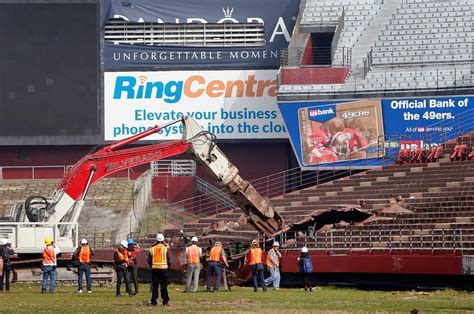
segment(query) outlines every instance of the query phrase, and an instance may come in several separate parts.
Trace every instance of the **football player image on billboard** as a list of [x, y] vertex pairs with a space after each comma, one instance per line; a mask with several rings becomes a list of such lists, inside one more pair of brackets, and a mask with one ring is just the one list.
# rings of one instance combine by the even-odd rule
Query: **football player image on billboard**
[[364, 100], [334, 105], [326, 105], [299, 109], [299, 124], [302, 147], [303, 161], [304, 165], [310, 165], [376, 157], [380, 155], [378, 144], [378, 137], [383, 134], [383, 121], [380, 100]]

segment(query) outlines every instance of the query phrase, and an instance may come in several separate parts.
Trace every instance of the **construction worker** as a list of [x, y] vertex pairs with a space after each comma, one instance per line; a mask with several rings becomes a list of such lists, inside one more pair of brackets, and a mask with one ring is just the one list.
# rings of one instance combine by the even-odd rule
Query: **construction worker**
[[78, 293], [83, 293], [83, 278], [84, 272], [86, 278], [87, 292], [92, 294], [92, 289], [91, 270], [90, 266], [91, 260], [91, 256], [95, 253], [90, 247], [88, 243], [87, 239], [82, 239], [81, 244], [76, 250], [73, 254], [73, 258], [78, 261]]
[[6, 247], [6, 239], [0, 239], [0, 282], [2, 290], [3, 290], [3, 283], [4, 275], [3, 273], [4, 269], [4, 265], [3, 254]]
[[268, 290], [265, 284], [263, 272], [264, 272], [264, 267], [262, 261], [262, 251], [259, 246], [258, 240], [252, 240], [252, 246], [247, 256], [248, 263], [251, 267], [252, 277], [254, 289], [254, 293], [258, 291], [258, 284], [259, 282], [265, 292]]
[[3, 269], [0, 269], [0, 291], [3, 291], [3, 284], [5, 281], [5, 285], [6, 291], [9, 291], [10, 287], [10, 278], [11, 266], [10, 257], [12, 256], [16, 256], [15, 252], [11, 249], [11, 241], [8, 239], [1, 239], [0, 246], [0, 262], [3, 263]]
[[131, 277], [131, 281], [133, 284], [135, 293], [138, 293], [138, 271], [137, 262], [136, 257], [137, 259], [137, 254], [142, 250], [134, 240], [133, 238], [129, 238], [127, 241], [128, 245], [128, 250], [130, 254], [129, 263], [129, 270]]
[[312, 292], [313, 291], [312, 286], [310, 279], [310, 275], [313, 271], [313, 267], [310, 254], [307, 247], [302, 247], [300, 257], [298, 258], [298, 262], [300, 273], [304, 274], [303, 275], [304, 283], [304, 290]]
[[185, 292], [186, 293], [190, 292], [191, 281], [194, 279], [193, 287], [192, 292], [197, 293], [198, 289], [199, 276], [201, 268], [200, 258], [202, 257], [202, 249], [197, 246], [198, 239], [194, 236], [191, 240], [191, 245], [186, 248], [185, 252], [185, 256], [187, 267], [186, 281]]
[[206, 291], [211, 292], [210, 286], [211, 288], [212, 279], [214, 275], [216, 276], [213, 292], [218, 292], [221, 278], [222, 274], [222, 264], [229, 268], [226, 257], [225, 252], [222, 247], [222, 243], [220, 241], [216, 241], [214, 247], [210, 250], [208, 268], [207, 283], [207, 287]]
[[135, 294], [131, 288], [130, 279], [130, 273], [128, 267], [130, 255], [129, 251], [127, 250], [128, 246], [128, 241], [124, 240], [120, 242], [120, 247], [116, 251], [114, 255], [115, 267], [117, 273], [116, 296], [119, 297], [121, 296], [121, 285], [123, 280], [125, 279], [127, 290], [130, 297], [134, 296]]
[[276, 290], [280, 290], [279, 288], [280, 284], [280, 280], [279, 259], [281, 259], [281, 254], [278, 249], [279, 247], [279, 242], [275, 241], [272, 246], [272, 249], [267, 253], [266, 260], [267, 269], [268, 269], [270, 273], [270, 277], [268, 277], [265, 281], [265, 285], [267, 286], [271, 284], [273, 284], [273, 289]]
[[169, 300], [167, 285], [168, 287], [168, 270], [171, 265], [171, 253], [169, 248], [165, 242], [163, 234], [157, 234], [155, 243], [152, 248], [150, 248], [148, 256], [148, 263], [152, 270], [152, 287], [151, 304], [155, 306], [157, 305], [158, 291], [160, 284], [161, 286], [161, 294], [162, 302], [163, 306], [169, 306]]
[[44, 241], [45, 241], [45, 247], [42, 253], [42, 268], [43, 272], [41, 293], [45, 293], [46, 291], [48, 278], [50, 278], [50, 293], [54, 293], [55, 287], [56, 273], [57, 261], [57, 257], [61, 252], [59, 248], [54, 246], [53, 240], [49, 237], [46, 237]]

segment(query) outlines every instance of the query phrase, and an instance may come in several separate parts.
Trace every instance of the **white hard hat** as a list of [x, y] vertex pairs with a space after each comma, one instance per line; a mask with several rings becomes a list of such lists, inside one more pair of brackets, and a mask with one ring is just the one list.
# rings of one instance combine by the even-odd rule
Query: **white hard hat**
[[306, 247], [302, 247], [301, 252], [304, 253], [308, 253], [308, 248]]
[[163, 240], [164, 242], [164, 235], [160, 233], [158, 233], [156, 237], [156, 241], [162, 242]]
[[272, 246], [280, 247], [278, 246], [280, 246], [278, 241], [275, 241]]
[[128, 247], [128, 243], [127, 240], [122, 240], [120, 243], [122, 247], [127, 248]]
[[198, 238], [194, 236], [195, 237], [192, 237], [191, 241], [194, 242], [198, 242]]
[[87, 244], [88, 243], [87, 239], [81, 239], [81, 244]]
[[3, 238], [1, 239], [0, 240], [0, 245], [6, 245], [8, 242], [8, 240]]

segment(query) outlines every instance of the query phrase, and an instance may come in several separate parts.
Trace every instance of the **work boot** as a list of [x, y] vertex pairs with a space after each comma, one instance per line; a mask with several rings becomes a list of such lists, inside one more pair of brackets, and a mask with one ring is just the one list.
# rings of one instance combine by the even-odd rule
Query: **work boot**
[[46, 291], [46, 289], [41, 289], [41, 293], [45, 293]]

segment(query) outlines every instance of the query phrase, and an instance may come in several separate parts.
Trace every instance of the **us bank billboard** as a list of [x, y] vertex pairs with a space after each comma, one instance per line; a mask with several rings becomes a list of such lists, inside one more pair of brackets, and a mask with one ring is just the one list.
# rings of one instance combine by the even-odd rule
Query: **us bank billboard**
[[[179, 119], [184, 115], [192, 117], [205, 129], [215, 134], [220, 139], [270, 139], [287, 138], [286, 129], [276, 103], [277, 86], [275, 70], [236, 70], [232, 71], [192, 71], [144, 72], [105, 72], [104, 113], [105, 140], [112, 141], [124, 138], [146, 130], [156, 125], [160, 125]], [[168, 140], [181, 138], [183, 129], [179, 125], [175, 125], [149, 137], [146, 140]]]
[[301, 167], [308, 169], [340, 167], [340, 168], [355, 167], [366, 168], [370, 166], [379, 166], [389, 162], [385, 158], [387, 154], [392, 155], [397, 152], [400, 142], [419, 142], [426, 146], [441, 144], [458, 136], [472, 131], [474, 123], [473, 96], [462, 96], [458, 97], [446, 97], [346, 100], [279, 102], [279, 107], [289, 134], [292, 145]]

